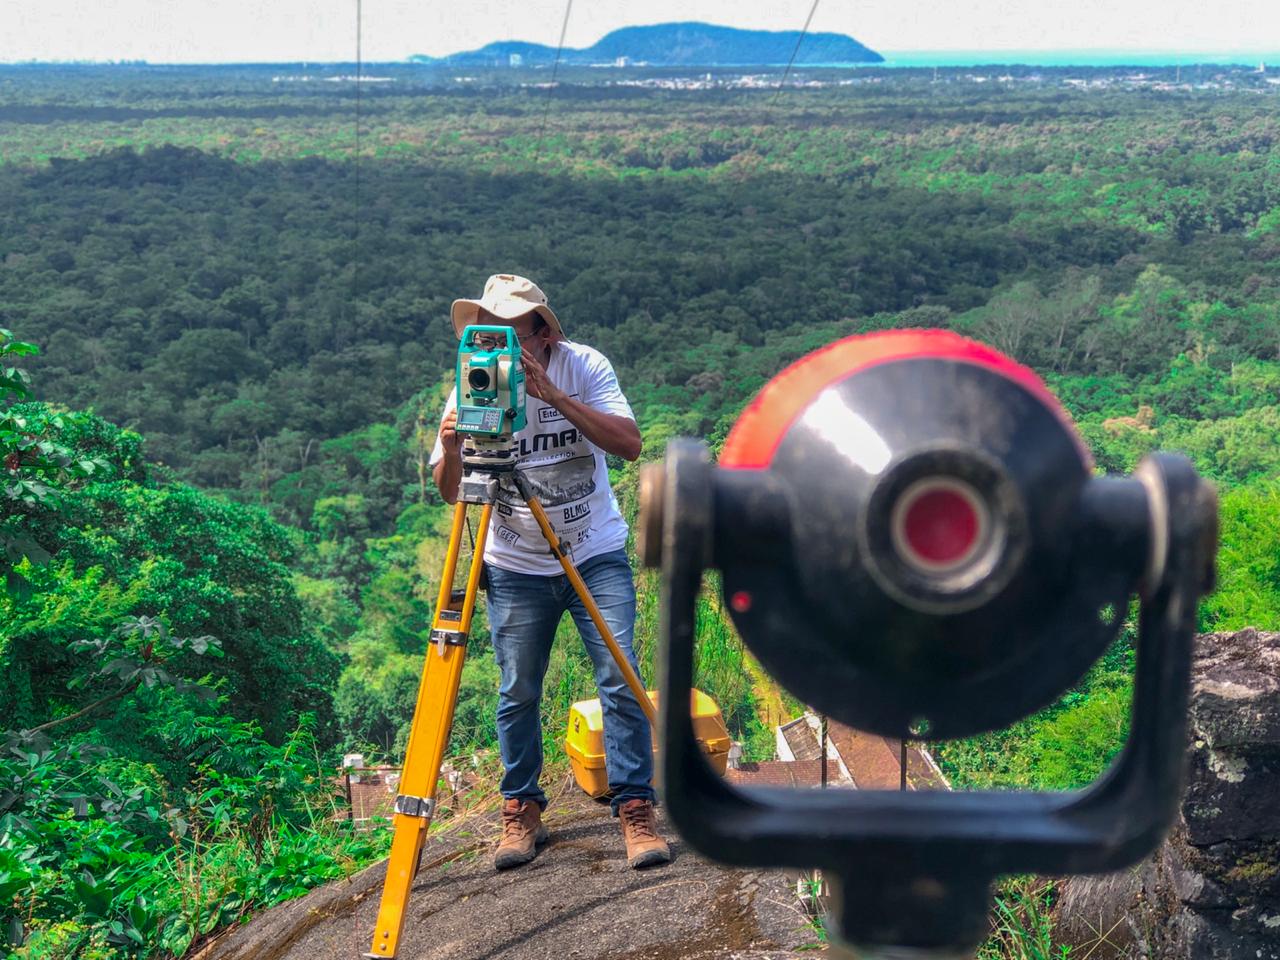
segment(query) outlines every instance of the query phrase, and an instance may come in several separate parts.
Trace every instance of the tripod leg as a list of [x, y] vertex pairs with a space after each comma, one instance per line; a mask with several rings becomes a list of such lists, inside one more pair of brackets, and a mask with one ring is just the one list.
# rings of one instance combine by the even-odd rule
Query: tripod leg
[[543, 534], [578, 596], [583, 604], [652, 727], [656, 725], [655, 709], [639, 677], [619, 646], [589, 590], [575, 566], [562, 546], [540, 502], [522, 487], [521, 491]]
[[407, 901], [434, 811], [436, 787], [454, 716], [467, 639], [473, 616], [492, 506], [484, 505], [465, 590], [461, 598], [456, 600], [453, 589], [465, 520], [466, 504], [459, 502], [455, 507], [451, 534], [413, 719], [395, 805], [394, 834], [372, 946], [366, 957], [377, 958], [395, 957], [406, 914]]

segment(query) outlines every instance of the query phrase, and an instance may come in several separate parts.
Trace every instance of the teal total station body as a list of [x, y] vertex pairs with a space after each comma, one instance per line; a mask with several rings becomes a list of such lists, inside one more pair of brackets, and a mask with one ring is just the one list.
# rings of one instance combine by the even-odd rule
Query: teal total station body
[[491, 436], [514, 434], [526, 426], [525, 397], [525, 376], [521, 359], [521, 349], [514, 328], [488, 325], [472, 325], [465, 328], [460, 342], [457, 359], [457, 431], [464, 433]]

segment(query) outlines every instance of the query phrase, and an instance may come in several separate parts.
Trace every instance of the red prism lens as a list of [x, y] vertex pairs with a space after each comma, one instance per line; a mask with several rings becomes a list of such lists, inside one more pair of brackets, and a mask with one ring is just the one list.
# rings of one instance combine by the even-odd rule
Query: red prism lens
[[977, 555], [989, 525], [986, 508], [976, 492], [970, 486], [952, 478], [937, 477], [920, 480], [904, 491], [893, 510], [892, 527], [894, 546], [902, 559], [923, 572], [945, 572], [961, 567]]

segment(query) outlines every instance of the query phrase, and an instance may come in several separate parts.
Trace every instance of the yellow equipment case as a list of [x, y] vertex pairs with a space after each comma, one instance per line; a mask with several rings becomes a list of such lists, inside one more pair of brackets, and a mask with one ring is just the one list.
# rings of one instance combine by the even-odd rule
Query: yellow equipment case
[[[598, 698], [575, 703], [571, 706], [565, 744], [575, 779], [580, 788], [594, 799], [608, 793], [601, 705]], [[726, 769], [731, 741], [719, 707], [709, 695], [695, 688], [691, 701], [694, 730], [711, 766], [722, 776]], [[657, 691], [648, 691], [649, 698], [656, 706], [658, 695]]]

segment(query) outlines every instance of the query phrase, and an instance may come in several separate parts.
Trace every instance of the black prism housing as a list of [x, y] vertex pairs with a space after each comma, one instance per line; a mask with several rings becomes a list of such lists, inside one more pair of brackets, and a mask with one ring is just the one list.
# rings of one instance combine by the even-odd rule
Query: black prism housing
[[[801, 360], [775, 378], [744, 412], [714, 467], [701, 443], [677, 440], [643, 486], [642, 532], [645, 561], [662, 567], [661, 737], [664, 795], [670, 817], [689, 844], [723, 863], [823, 868], [831, 879], [837, 936], [860, 947], [907, 947], [945, 954], [971, 950], [985, 935], [992, 879], [1003, 873], [1100, 873], [1133, 863], [1157, 844], [1175, 812], [1180, 790], [1191, 643], [1198, 597], [1211, 588], [1217, 506], [1213, 491], [1180, 456], [1152, 455], [1131, 478], [1094, 477], [1090, 456], [1064, 413], [1035, 375], [990, 349], [943, 331], [910, 331], [849, 338]], [[854, 727], [897, 738], [949, 739], [1006, 726], [1066, 693], [1114, 638], [1133, 594], [1142, 596], [1131, 736], [1115, 765], [1089, 789], [1070, 793], [985, 793], [761, 790], [732, 787], [713, 772], [701, 754], [686, 706], [692, 680], [695, 603], [704, 569], [720, 569], [727, 608], [751, 653], [800, 700]]]

